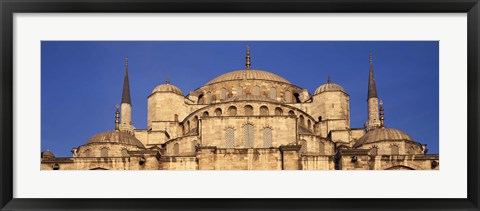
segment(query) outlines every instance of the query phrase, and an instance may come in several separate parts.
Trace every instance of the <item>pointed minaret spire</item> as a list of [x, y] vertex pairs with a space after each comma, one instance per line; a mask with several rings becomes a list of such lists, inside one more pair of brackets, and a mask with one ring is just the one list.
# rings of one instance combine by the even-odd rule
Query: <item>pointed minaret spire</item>
[[384, 128], [385, 127], [384, 122], [384, 113], [383, 102], [384, 101], [380, 100], [380, 118], [379, 116], [380, 122], [380, 128]]
[[370, 69], [369, 74], [368, 91], [368, 99], [373, 98], [378, 98], [377, 93], [376, 85], [374, 77], [373, 66], [373, 62], [372, 53], [370, 53]]
[[374, 77], [373, 68], [373, 62], [372, 55], [370, 52], [370, 61], [369, 59], [370, 65], [369, 75], [368, 88], [368, 96], [367, 100], [368, 104], [368, 120], [364, 128], [368, 131], [381, 127], [381, 123], [379, 119], [379, 115], [378, 98], [376, 86]]
[[247, 46], [246, 51], [246, 70], [250, 70], [251, 63], [250, 60], [250, 48], [251, 47]]
[[125, 72], [123, 88], [122, 98], [121, 103], [124, 103], [131, 104], [130, 91], [129, 85], [128, 68], [128, 57], [126, 57], [125, 60]]
[[331, 82], [331, 78], [329, 74], [328, 77], [327, 83], [330, 84], [331, 84], [332, 80]]
[[120, 117], [119, 113], [120, 115], [119, 110], [119, 106], [117, 103], [116, 107], [115, 118], [115, 130], [117, 130], [118, 132], [120, 123], [119, 119]]

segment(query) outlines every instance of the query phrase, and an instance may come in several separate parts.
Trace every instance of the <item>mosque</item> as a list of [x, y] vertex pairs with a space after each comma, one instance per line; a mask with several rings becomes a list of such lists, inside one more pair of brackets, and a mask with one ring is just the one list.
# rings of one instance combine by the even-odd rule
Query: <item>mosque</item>
[[125, 62], [125, 73], [121, 103], [117, 108], [113, 130], [93, 135], [85, 144], [72, 149], [72, 157], [59, 158], [49, 151], [41, 152], [41, 170], [48, 170], [439, 170], [439, 155], [427, 154], [426, 145], [418, 142], [401, 130], [386, 127], [384, 123], [384, 110], [377, 94], [371, 53], [370, 60], [368, 87], [368, 118], [362, 128], [350, 128], [349, 96], [345, 89], [328, 78], [327, 83], [319, 86], [312, 95], [306, 90], [271, 72], [251, 69], [250, 50], [247, 46], [245, 69], [228, 72], [209, 81], [204, 85], [186, 95], [168, 80], [154, 88], [147, 98], [148, 104], [147, 129], [137, 129], [132, 122], [132, 105], [130, 97], [128, 66], [128, 58]]

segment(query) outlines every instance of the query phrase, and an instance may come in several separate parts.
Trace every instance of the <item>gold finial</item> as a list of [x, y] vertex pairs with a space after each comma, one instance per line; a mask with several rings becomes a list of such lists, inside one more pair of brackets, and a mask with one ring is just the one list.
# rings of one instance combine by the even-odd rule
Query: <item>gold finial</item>
[[381, 125], [379, 126], [382, 128], [384, 128], [384, 113], [383, 102], [384, 101], [380, 100], [380, 110], [379, 114], [380, 112], [380, 117], [379, 117]]
[[371, 64], [373, 60], [373, 58], [372, 53], [370, 51], [369, 60]]
[[119, 117], [119, 106], [120, 105], [116, 104], [115, 120], [115, 130], [117, 130], [118, 132], [119, 128], [119, 122], [120, 124]]
[[125, 59], [125, 66], [128, 70], [128, 56], [126, 56]]
[[166, 78], [166, 84], [170, 84], [170, 77], [168, 75]]
[[328, 77], [327, 83], [330, 84], [331, 84], [331, 78], [329, 74]]
[[250, 48], [248, 45], [246, 48], [246, 69], [249, 70], [250, 70], [251, 63], [250, 60]]

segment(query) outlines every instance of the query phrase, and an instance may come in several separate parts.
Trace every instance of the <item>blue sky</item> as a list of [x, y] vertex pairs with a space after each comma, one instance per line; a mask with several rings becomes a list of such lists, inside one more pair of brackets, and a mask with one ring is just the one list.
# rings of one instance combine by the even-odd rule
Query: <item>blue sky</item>
[[361, 128], [367, 119], [367, 91], [369, 64], [369, 53], [373, 52], [373, 61], [378, 94], [380, 99], [384, 101], [386, 127], [401, 129], [417, 141], [428, 145], [429, 153], [439, 153], [439, 44], [435, 41], [384, 41], [380, 42], [350, 41], [339, 42], [327, 41], [154, 41], [111, 41], [43, 41], [41, 51], [41, 151], [48, 149], [58, 157], [69, 157], [71, 148], [85, 144], [94, 134], [114, 129], [115, 105], [120, 103], [122, 91], [125, 56], [129, 57], [129, 72], [132, 103], [132, 121], [136, 128], [145, 129], [147, 122], [147, 97], [156, 86], [163, 83], [169, 77], [172, 84], [178, 86], [185, 95], [219, 75], [245, 67], [245, 49], [247, 45], [251, 47], [252, 69], [266, 70], [281, 76], [298, 86], [307, 89], [312, 94], [318, 86], [326, 83], [329, 73], [333, 82], [344, 87], [350, 96], [351, 128]]

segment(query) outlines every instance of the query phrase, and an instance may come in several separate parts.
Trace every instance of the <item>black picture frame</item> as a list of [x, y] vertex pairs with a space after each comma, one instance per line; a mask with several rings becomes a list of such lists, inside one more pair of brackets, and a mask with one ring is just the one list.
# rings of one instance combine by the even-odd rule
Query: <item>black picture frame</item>
[[[478, 0], [364, 0], [339, 0], [335, 1], [327, 0], [254, 0], [246, 1], [234, 0], [230, 1], [214, 0], [95, 0], [88, 1], [73, 0], [0, 0], [1, 18], [1, 52], [0, 62], [2, 70], [1, 77], [0, 93], [2, 102], [0, 109], [1, 128], [0, 155], [0, 206], [2, 210], [51, 210], [56, 209], [63, 210], [67, 209], [90, 210], [117, 210], [121, 209], [142, 210], [216, 210], [230, 209], [243, 210], [302, 210], [306, 209], [353, 210], [392, 209], [403, 210], [435, 210], [439, 209], [448, 210], [479, 210], [479, 179], [478, 174], [479, 168], [478, 121], [479, 59], [479, 20], [480, 6]], [[118, 12], [153, 13], [183, 13], [192, 12], [233, 13], [258, 12], [277, 13], [281, 12], [312, 13], [467, 13], [468, 39], [468, 158], [468, 188], [467, 199], [303, 199], [142, 199], [23, 199], [13, 198], [13, 114], [15, 107], [13, 103], [13, 18], [14, 13], [120, 13]], [[280, 183], [277, 185], [295, 185], [293, 181], [291, 184]]]

